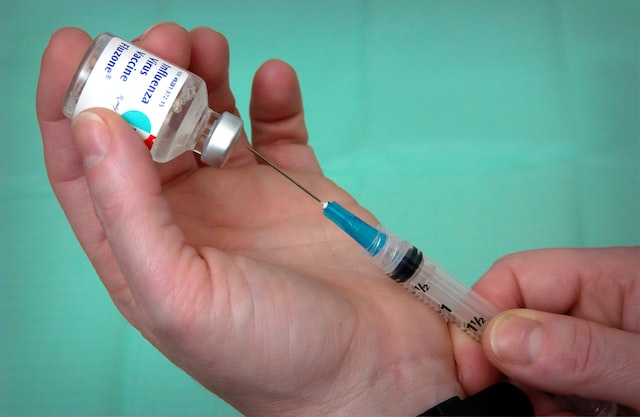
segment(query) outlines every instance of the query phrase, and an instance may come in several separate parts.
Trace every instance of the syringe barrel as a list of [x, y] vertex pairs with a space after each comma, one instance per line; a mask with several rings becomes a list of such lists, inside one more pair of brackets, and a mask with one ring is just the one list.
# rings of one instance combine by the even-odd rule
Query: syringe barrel
[[495, 314], [486, 301], [475, 292], [456, 279], [428, 258], [424, 256], [422, 264], [414, 276], [401, 284], [406, 288], [427, 303], [433, 303], [435, 310], [470, 336], [479, 341], [487, 323]]
[[383, 271], [431, 307], [448, 321], [454, 324], [470, 336], [479, 341], [486, 325], [490, 319], [496, 314], [487, 301], [421, 253], [417, 248], [385, 231], [381, 231], [387, 235], [387, 240], [384, 246], [373, 258]]
[[[428, 258], [412, 245], [399, 239], [379, 226], [378, 231], [385, 238], [376, 237], [376, 242], [384, 242], [381, 248], [373, 255], [373, 259], [384, 272], [414, 294], [433, 309], [474, 339], [480, 341], [486, 325], [496, 312], [486, 300], [477, 293], [466, 286]], [[615, 416], [618, 408], [616, 404], [604, 401], [573, 397], [553, 396], [561, 403], [571, 410], [585, 416]], [[370, 254], [373, 252], [367, 249]]]

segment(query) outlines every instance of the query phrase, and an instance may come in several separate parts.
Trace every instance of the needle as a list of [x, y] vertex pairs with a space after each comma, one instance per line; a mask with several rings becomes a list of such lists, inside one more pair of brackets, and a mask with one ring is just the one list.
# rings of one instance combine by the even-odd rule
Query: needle
[[314, 199], [319, 203], [323, 203], [318, 197], [313, 194], [308, 190], [287, 174], [278, 167], [264, 156], [262, 155], [253, 148], [249, 146], [247, 148], [254, 154], [263, 161], [273, 168], [282, 175], [302, 190]]
[[[485, 325], [495, 314], [494, 308], [478, 294], [450, 275], [427, 258], [414, 246], [381, 229], [372, 227], [335, 202], [323, 202], [266, 158], [249, 146], [249, 150], [321, 204], [323, 208], [323, 214], [355, 240], [375, 261], [382, 271], [411, 292], [445, 318], [464, 330], [466, 334], [479, 342]], [[555, 397], [580, 415], [592, 415], [615, 416], [617, 408], [616, 404], [593, 400], [586, 400], [576, 397]]]

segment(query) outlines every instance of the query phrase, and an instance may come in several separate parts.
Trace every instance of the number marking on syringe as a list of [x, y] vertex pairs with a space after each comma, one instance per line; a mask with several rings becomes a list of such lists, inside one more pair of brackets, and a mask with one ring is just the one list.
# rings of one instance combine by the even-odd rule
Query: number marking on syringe
[[[487, 322], [486, 318], [481, 316], [474, 316], [469, 322], [462, 322], [457, 319], [453, 313], [453, 309], [443, 303], [434, 302], [432, 305], [439, 313], [444, 315], [447, 322], [452, 322], [461, 328], [464, 332], [473, 332], [475, 338], [479, 338], [479, 332]], [[413, 285], [414, 293], [428, 296], [430, 285], [423, 283]]]
[[[472, 320], [471, 321], [467, 323], [466, 327], [469, 329], [474, 330], [472, 331], [477, 332], [479, 328], [482, 328], [486, 323], [486, 319], [482, 317], [480, 317], [474, 316]], [[478, 328], [474, 327], [477, 326]]]

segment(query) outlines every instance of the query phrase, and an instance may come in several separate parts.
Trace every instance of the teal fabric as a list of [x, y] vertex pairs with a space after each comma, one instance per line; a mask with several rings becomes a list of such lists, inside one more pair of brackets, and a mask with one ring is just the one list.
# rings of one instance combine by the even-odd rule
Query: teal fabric
[[226, 33], [232, 49], [231, 81], [242, 113], [246, 115], [252, 74], [261, 62], [275, 56], [296, 66], [302, 84], [311, 139], [327, 175], [355, 195], [389, 229], [418, 246], [443, 267], [470, 285], [499, 257], [511, 252], [541, 247], [631, 245], [640, 244], [640, 91], [639, 78], [640, 2], [632, 0], [518, 1], [344, 1], [209, 1], [181, 0], [88, 2], [23, 0], [3, 2], [0, 14], [0, 69], [4, 104], [0, 119], [4, 131], [0, 164], [0, 415], [25, 416], [92, 415], [236, 415], [233, 409], [188, 378], [154, 350], [118, 314], [74, 238], [49, 187], [43, 167], [38, 129], [35, 121], [34, 96], [40, 57], [51, 33], [61, 26], [79, 26], [94, 35], [105, 29], [131, 39], [153, 23], [173, 19], [188, 28], [205, 24]]

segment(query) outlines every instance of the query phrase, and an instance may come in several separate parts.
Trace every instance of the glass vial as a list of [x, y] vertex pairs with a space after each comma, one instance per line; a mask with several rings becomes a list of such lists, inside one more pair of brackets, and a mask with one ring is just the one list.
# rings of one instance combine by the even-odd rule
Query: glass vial
[[199, 153], [201, 161], [208, 165], [219, 167], [223, 165], [242, 130], [242, 120], [228, 112], [220, 114], [209, 108], [206, 84], [202, 78], [157, 57], [124, 40], [109, 33], [101, 33], [94, 40], [80, 64], [70, 84], [64, 103], [63, 112], [69, 119], [86, 109], [93, 107], [107, 108], [117, 112], [139, 133], [150, 151], [153, 159], [158, 162], [166, 162], [189, 150]]

